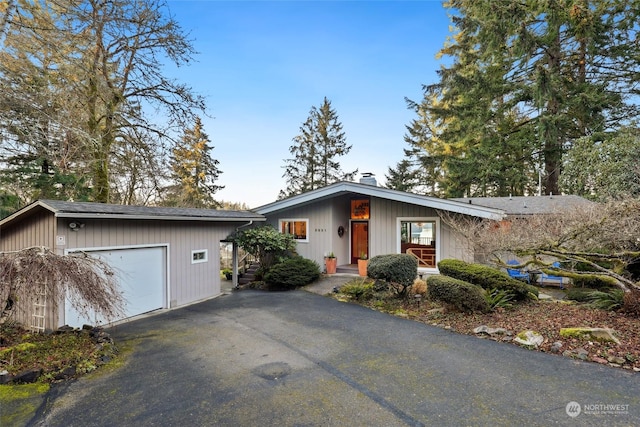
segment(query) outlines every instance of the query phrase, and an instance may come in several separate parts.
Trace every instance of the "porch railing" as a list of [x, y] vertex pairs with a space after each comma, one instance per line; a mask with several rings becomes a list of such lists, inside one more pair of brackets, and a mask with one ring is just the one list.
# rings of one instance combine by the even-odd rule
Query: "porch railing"
[[432, 268], [436, 266], [435, 256], [436, 257], [434, 250], [431, 248], [406, 248], [406, 253], [411, 255], [415, 257], [418, 261], [418, 267], [427, 267]]

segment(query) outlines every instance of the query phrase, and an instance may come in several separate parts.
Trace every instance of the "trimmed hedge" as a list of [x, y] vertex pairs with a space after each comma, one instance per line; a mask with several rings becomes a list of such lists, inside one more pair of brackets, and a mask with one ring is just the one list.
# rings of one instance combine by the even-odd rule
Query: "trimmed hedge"
[[295, 256], [273, 266], [269, 270], [264, 276], [264, 280], [270, 288], [292, 289], [312, 283], [320, 277], [320, 268], [317, 262], [299, 256]]
[[485, 289], [494, 289], [505, 290], [511, 292], [516, 300], [523, 300], [531, 298], [531, 294], [538, 296], [538, 290], [534, 287], [515, 279], [511, 278], [508, 274], [497, 269], [489, 266], [478, 264], [473, 264], [454, 259], [443, 259], [438, 264], [438, 268], [441, 274], [471, 283]]
[[372, 257], [368, 262], [367, 273], [368, 277], [379, 280], [398, 283], [407, 286], [411, 286], [417, 276], [417, 272], [418, 264], [416, 258], [410, 255], [404, 254], [391, 254], [387, 255], [380, 255]]
[[367, 276], [376, 280], [382, 280], [395, 286], [400, 286], [399, 294], [404, 295], [409, 287], [413, 284], [417, 276], [418, 263], [415, 257], [407, 254], [391, 254], [387, 255], [380, 255], [372, 257], [368, 263], [367, 272]]
[[490, 308], [485, 298], [485, 292], [482, 288], [467, 282], [450, 277], [439, 275], [428, 276], [427, 283], [427, 292], [429, 297], [433, 300], [439, 301], [453, 306], [457, 309], [464, 312], [489, 312]]

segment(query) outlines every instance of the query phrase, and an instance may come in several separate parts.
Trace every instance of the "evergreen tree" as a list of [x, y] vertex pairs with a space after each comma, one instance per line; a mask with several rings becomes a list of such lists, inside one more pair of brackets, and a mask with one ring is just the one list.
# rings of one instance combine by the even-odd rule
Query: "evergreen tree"
[[577, 140], [565, 156], [565, 167], [561, 181], [568, 192], [601, 201], [605, 201], [613, 199], [636, 198], [640, 197], [640, 133], [635, 129], [626, 129], [618, 134], [608, 136], [599, 140], [594, 140], [590, 137], [584, 137]]
[[418, 171], [413, 169], [409, 160], [405, 159], [397, 163], [395, 170], [389, 166], [388, 172], [385, 176], [386, 180], [386, 187], [390, 189], [407, 192], [413, 192], [418, 184], [417, 173]]
[[536, 188], [538, 168], [543, 170], [545, 194], [560, 192], [559, 177], [562, 170], [562, 155], [579, 137], [599, 134], [637, 116], [637, 106], [632, 98], [639, 78], [640, 46], [635, 42], [640, 1], [606, 0], [556, 0], [533, 2], [474, 0], [451, 0], [444, 5], [450, 9], [455, 31], [439, 54], [453, 58], [452, 64], [440, 68], [438, 83], [425, 88], [425, 101], [419, 104], [429, 122], [438, 126], [435, 148], [418, 139], [419, 147], [442, 167], [442, 189], [447, 196], [529, 194]]
[[332, 107], [326, 96], [320, 108], [312, 107], [308, 117], [300, 128], [300, 134], [293, 138], [294, 143], [288, 151], [295, 157], [285, 160], [285, 171], [283, 175], [287, 182], [287, 187], [279, 192], [279, 199], [281, 199], [313, 190], [340, 181], [349, 181], [354, 179], [357, 170], [346, 173], [342, 171], [339, 163], [336, 158], [346, 155], [351, 150], [351, 146], [346, 144], [346, 138], [336, 112]]
[[169, 189], [170, 196], [167, 203], [175, 206], [201, 208], [212, 208], [221, 206], [212, 198], [216, 192], [225, 187], [214, 185], [221, 172], [218, 168], [219, 161], [212, 158], [211, 153], [213, 147], [209, 145], [210, 141], [202, 126], [201, 120], [197, 118], [192, 129], [185, 129], [182, 139], [173, 148], [170, 164], [172, 173], [171, 177], [177, 184]]

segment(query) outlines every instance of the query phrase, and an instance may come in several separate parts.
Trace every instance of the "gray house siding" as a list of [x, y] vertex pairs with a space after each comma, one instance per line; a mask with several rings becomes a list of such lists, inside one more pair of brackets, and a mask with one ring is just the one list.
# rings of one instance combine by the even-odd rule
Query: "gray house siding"
[[[168, 279], [170, 291], [169, 299], [164, 306], [176, 307], [216, 295], [220, 293], [220, 282], [219, 273], [220, 269], [219, 242], [226, 237], [239, 225], [191, 222], [186, 221], [118, 220], [84, 220], [84, 227], [78, 231], [71, 231], [67, 225], [69, 220], [59, 219], [59, 230], [65, 235], [66, 245], [57, 247], [58, 252], [62, 254], [66, 250], [114, 249], [150, 245], [162, 245], [167, 247], [168, 269]], [[192, 264], [191, 258], [193, 250], [207, 250], [207, 262]]]
[[339, 257], [340, 249], [334, 246], [332, 239], [331, 230], [338, 227], [333, 227], [335, 221], [335, 214], [333, 210], [334, 200], [323, 203], [319, 202], [308, 205], [298, 207], [267, 216], [267, 223], [277, 229], [281, 220], [288, 219], [308, 219], [308, 242], [296, 242], [296, 249], [297, 253], [305, 258], [315, 260], [322, 266], [325, 253], [332, 251]]
[[[38, 210], [25, 217], [22, 221], [9, 227], [2, 228], [0, 236], [0, 251], [4, 252], [15, 251], [36, 246], [43, 246], [49, 248], [54, 246], [54, 238], [56, 226], [55, 219], [51, 213], [45, 210]], [[16, 305], [12, 319], [20, 323], [27, 325], [31, 325], [33, 320], [33, 313], [31, 309], [33, 305], [33, 301], [19, 301]], [[57, 324], [57, 313], [50, 309], [46, 311], [45, 320], [45, 325], [52, 325]]]
[[[326, 200], [318, 201], [305, 205], [282, 210], [274, 213], [267, 214], [267, 223], [277, 228], [281, 219], [309, 219], [309, 242], [297, 242], [297, 252], [303, 257], [315, 260], [322, 266], [324, 255], [332, 250], [338, 259], [338, 265], [350, 264], [350, 202], [354, 195], [342, 195]], [[370, 197], [369, 242], [369, 256], [400, 253], [399, 218], [439, 218], [436, 210], [432, 208], [375, 197]], [[471, 261], [473, 258], [466, 249], [464, 240], [439, 219], [437, 260], [445, 258], [454, 258]], [[341, 239], [337, 233], [338, 226], [345, 227], [345, 233]]]
[[35, 246], [44, 246], [49, 248], [53, 248], [55, 239], [56, 225], [55, 219], [51, 213], [43, 209], [32, 213], [23, 220], [8, 227], [3, 227], [0, 233], [0, 251], [14, 251]]
[[[162, 247], [162, 263], [164, 270], [160, 275], [164, 278], [163, 307], [172, 308], [220, 295], [220, 242], [240, 226], [251, 220], [263, 220], [257, 215], [232, 212], [225, 212], [218, 218], [209, 211], [204, 211], [204, 216], [198, 216], [199, 212], [187, 212], [195, 219], [131, 218], [135, 213], [120, 219], [96, 218], [93, 212], [64, 213], [58, 217], [51, 209], [35, 204], [4, 220], [0, 229], [0, 251], [15, 251], [35, 246], [44, 246], [61, 255], [78, 250], [83, 250], [88, 252], [126, 250]], [[64, 304], [61, 300], [56, 310], [52, 301], [53, 296], [49, 295], [46, 309], [45, 328], [56, 328], [64, 317]], [[14, 320], [27, 325], [33, 325], [33, 301], [23, 301], [17, 305]], [[207, 251], [207, 261], [192, 263], [193, 251]], [[83, 225], [73, 230], [68, 225], [72, 222], [79, 222]], [[173, 210], [168, 214], [183, 215], [183, 210]], [[103, 208], [118, 209], [103, 205], [95, 205], [97, 209]], [[144, 274], [145, 265], [136, 264]], [[122, 207], [128, 209], [136, 210], [132, 207]]]
[[370, 251], [372, 255], [399, 253], [399, 235], [398, 218], [418, 218], [437, 217], [436, 212], [430, 208], [387, 200], [378, 198], [372, 198], [370, 202], [371, 211], [370, 230]]

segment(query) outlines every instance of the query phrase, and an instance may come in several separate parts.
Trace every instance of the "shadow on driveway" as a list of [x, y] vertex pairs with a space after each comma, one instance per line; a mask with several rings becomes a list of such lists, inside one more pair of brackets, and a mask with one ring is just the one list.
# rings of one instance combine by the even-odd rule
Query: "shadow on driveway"
[[47, 404], [31, 425], [62, 426], [256, 426], [321, 426], [480, 425], [640, 425], [640, 387], [636, 374], [458, 334], [303, 291], [283, 292], [246, 291], [235, 292], [209, 301], [120, 325], [110, 331], [116, 342], [135, 347], [124, 367], [106, 374], [88, 377], [53, 389]]

